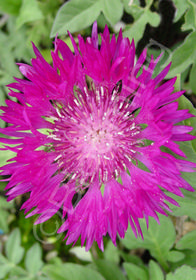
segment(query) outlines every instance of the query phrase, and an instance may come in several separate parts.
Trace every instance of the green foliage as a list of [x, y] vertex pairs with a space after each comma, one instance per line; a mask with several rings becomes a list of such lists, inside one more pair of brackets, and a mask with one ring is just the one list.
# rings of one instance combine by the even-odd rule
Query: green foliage
[[107, 245], [104, 252], [104, 257], [105, 259], [110, 261], [116, 264], [118, 264], [120, 260], [120, 256], [118, 248], [114, 246], [111, 240], [107, 243]]
[[13, 206], [13, 202], [10, 202], [8, 203], [5, 198], [0, 196], [0, 229], [3, 233], [7, 233], [9, 231], [8, 222], [9, 214], [8, 210], [12, 208]]
[[83, 280], [93, 280], [91, 279], [98, 280], [104, 280], [104, 278], [97, 272], [89, 268], [81, 266], [81, 265], [69, 263], [65, 263], [67, 264], [57, 265], [48, 265], [44, 267], [43, 271], [49, 276], [51, 280], [71, 280], [69, 279], [76, 280], [80, 279]]
[[179, 0], [173, 0], [173, 2], [175, 6], [176, 10], [175, 17], [175, 22], [177, 22], [187, 10], [189, 6], [188, 4], [188, 0], [183, 1]]
[[191, 268], [192, 267], [189, 267], [185, 265], [176, 270], [174, 274], [173, 273], [169, 273], [166, 278], [166, 280], [192, 280], [196, 278], [196, 270]]
[[[166, 217], [162, 216], [160, 216], [160, 226], [152, 217], [149, 221], [149, 228], [147, 229], [146, 225], [144, 220], [141, 220], [141, 226], [143, 234], [143, 241], [140, 237], [136, 239], [131, 229], [129, 228], [128, 232], [127, 232], [125, 237], [122, 241], [125, 247], [129, 249], [144, 248], [149, 250], [152, 256], [156, 258], [163, 267], [163, 268], [167, 270], [168, 268], [167, 260], [168, 256], [170, 250], [174, 244], [176, 235], [174, 227], [171, 221], [171, 220]], [[165, 234], [165, 229], [167, 229], [167, 234]]]
[[[30, 41], [32, 41], [38, 45], [42, 44], [44, 46], [49, 48], [51, 45], [51, 41], [49, 38], [50, 30], [55, 16], [55, 12], [59, 7], [61, 0], [54, 1], [48, 0], [42, 0], [41, 2], [36, 0], [0, 0], [0, 12], [10, 14], [8, 15], [3, 15], [2, 22], [2, 29], [0, 29], [0, 42], [1, 40], [0, 49], [0, 86], [4, 86], [13, 81], [13, 76], [21, 78], [16, 62], [22, 61], [29, 62], [33, 55], [32, 47]], [[0, 89], [0, 101], [2, 105], [8, 90], [5, 87]], [[2, 128], [4, 124], [1, 121], [0, 125]], [[1, 28], [1, 21], [0, 26]]]
[[100, 259], [94, 261], [96, 266], [98, 270], [106, 280], [111, 280], [109, 279], [118, 280], [124, 280], [126, 279], [119, 267], [115, 265], [116, 264], [110, 261], [107, 261]]
[[120, 251], [120, 255], [123, 259], [126, 263], [127, 262], [135, 264], [139, 266], [143, 266], [143, 263], [140, 257], [137, 256], [129, 253], [125, 253], [124, 251]]
[[93, 23], [96, 19], [100, 13], [100, 1], [92, 0], [88, 0], [82, 1], [78, 0], [74, 0], [66, 3], [62, 6], [57, 15], [53, 25], [51, 33], [51, 37], [52, 37], [56, 36], [57, 32], [59, 35], [65, 34], [68, 29], [71, 33], [72, 32], [78, 31], [85, 28]]
[[179, 203], [180, 207], [172, 206], [171, 204], [170, 208], [172, 211], [172, 215], [177, 216], [181, 216], [186, 215], [190, 217], [194, 220], [196, 219], [196, 206], [195, 208], [196, 202], [196, 196], [195, 192], [193, 193], [191, 193], [187, 191], [183, 191], [184, 197], [178, 197], [174, 195], [168, 195], [173, 198]]
[[170, 61], [172, 61], [172, 65], [167, 77], [168, 78], [172, 77], [179, 73], [183, 72], [186, 68], [194, 62], [196, 58], [196, 32], [193, 32], [189, 34], [181, 45], [173, 52], [171, 58], [170, 56]]
[[176, 248], [181, 250], [184, 249], [189, 249], [195, 251], [196, 251], [196, 230], [192, 230], [194, 231], [189, 232], [185, 235], [177, 242], [176, 247]]
[[58, 32], [59, 35], [64, 34], [68, 30], [71, 32], [79, 31], [87, 27], [93, 23], [97, 19], [102, 11], [106, 18], [111, 24], [116, 24], [121, 17], [123, 12], [123, 8], [122, 4], [120, 0], [116, 0], [112, 1], [112, 10], [111, 7], [111, 3], [106, 0], [82, 0], [84, 1], [76, 0], [71, 1], [67, 2], [62, 6], [57, 15], [53, 25], [51, 33], [51, 37], [55, 37]]
[[27, 252], [25, 260], [25, 266], [28, 272], [32, 274], [36, 274], [42, 267], [43, 266], [42, 257], [42, 251], [40, 245], [37, 243], [35, 243]]
[[16, 24], [18, 28], [24, 24], [25, 23], [30, 22], [41, 19], [43, 16], [41, 11], [36, 0], [23, 0], [22, 3], [22, 5], [20, 9], [19, 15], [17, 18]]
[[8, 259], [11, 263], [18, 264], [22, 259], [24, 254], [24, 250], [20, 245], [21, 236], [20, 233], [19, 229], [15, 229], [10, 235], [5, 247], [6, 255]]
[[194, 63], [191, 70], [190, 75], [190, 87], [195, 94], [196, 92], [196, 78], [195, 80], [196, 74], [196, 64]]
[[152, 12], [149, 10], [144, 10], [140, 17], [136, 20], [134, 22], [131, 26], [127, 27], [123, 34], [124, 36], [129, 38], [130, 40], [134, 39], [135, 45], [141, 39], [145, 29], [146, 24], [149, 23], [153, 26], [157, 26], [158, 25], [160, 21], [160, 17], [156, 13]]
[[164, 280], [164, 276], [162, 271], [159, 265], [155, 262], [151, 260], [149, 264], [149, 275], [150, 280]]
[[142, 15], [143, 11], [142, 7], [140, 7], [140, 3], [139, 2], [141, 1], [137, 0], [130, 1], [128, 0], [123, 0], [123, 2], [124, 8], [127, 13], [132, 15], [136, 21], [141, 15]]
[[22, 0], [0, 0], [0, 11], [1, 11], [8, 14], [14, 15], [18, 15], [22, 2]]
[[182, 251], [185, 257], [182, 260], [173, 262], [170, 263], [171, 269], [171, 271], [175, 271], [178, 268], [186, 264], [187, 265], [192, 267], [195, 268], [196, 251], [194, 251], [186, 249]]
[[[111, 4], [109, 1], [105, 0], [102, 1], [101, 10], [109, 23], [111, 23], [113, 25], [117, 23], [121, 18], [123, 14], [123, 6], [121, 2], [121, 0], [116, 0], [112, 1], [112, 5]], [[110, 7], [112, 6], [112, 8]]]
[[139, 279], [146, 280], [150, 279], [148, 277], [148, 275], [147, 271], [140, 267], [134, 264], [128, 263], [125, 262], [123, 265], [128, 276], [128, 279], [131, 280], [137, 280]]
[[26, 39], [25, 34], [25, 28], [21, 29], [20, 31], [16, 29], [15, 23], [15, 19], [13, 18], [9, 18], [7, 22], [7, 26], [8, 32], [6, 33], [0, 30], [0, 42], [1, 40], [0, 49], [0, 86], [5, 85], [12, 81], [13, 81], [12, 75], [16, 77], [21, 78], [17, 65], [15, 64], [16, 60], [20, 60], [22, 59], [26, 61], [29, 61], [32, 56], [32, 50], [30, 49], [30, 45], [28, 46], [24, 43]]
[[185, 22], [182, 27], [182, 30], [193, 30], [193, 32], [196, 28], [196, 1], [194, 0], [187, 0], [185, 1], [187, 5], [187, 10], [185, 14]]
[[171, 54], [169, 58], [166, 63], [172, 62], [172, 64], [169, 72], [166, 78], [170, 78], [178, 74], [184, 72], [188, 68], [190, 72], [189, 77], [189, 86], [192, 91], [196, 94], [196, 82], [195, 78], [196, 70], [195, 62], [196, 58], [196, 31], [192, 31], [186, 38], [183, 43], [174, 50]]
[[83, 261], [87, 261], [90, 262], [92, 261], [92, 257], [89, 251], [87, 252], [84, 247], [75, 246], [68, 251], [73, 254], [79, 259]]
[[[179, 104], [178, 108], [181, 109], [188, 109], [190, 113], [196, 116], [196, 110], [193, 106], [193, 105], [185, 96], [181, 96], [178, 100], [178, 104]], [[193, 117], [183, 121], [182, 123], [186, 125], [189, 125], [193, 127], [193, 129], [192, 134], [196, 133], [196, 118]], [[188, 158], [191, 157], [191, 159], [194, 163], [196, 160], [194, 154], [191, 150], [189, 146], [190, 142], [186, 142], [181, 144], [186, 146], [186, 151], [184, 152], [188, 153], [187, 156]]]
[[[5, 165], [7, 160], [14, 157], [15, 155], [15, 153], [11, 151], [8, 150], [1, 150], [0, 165], [1, 166]], [[0, 147], [2, 149], [4, 148], [4, 146], [1, 142]]]
[[193, 32], [196, 28], [196, 1], [194, 0], [186, 0], [182, 1], [178, 0], [173, 0], [174, 4], [176, 8], [175, 22], [179, 20], [182, 17], [183, 13], [185, 18], [185, 22], [182, 26], [182, 29], [183, 31], [188, 30], [193, 30]]
[[123, 5], [125, 10], [133, 16], [135, 20], [133, 24], [127, 26], [124, 35], [130, 39], [134, 38], [136, 44], [142, 36], [145, 28], [146, 24], [149, 23], [153, 26], [157, 26], [160, 21], [160, 17], [156, 12], [151, 12], [150, 8], [153, 1], [149, 1], [145, 8], [141, 8], [138, 4], [138, 1], [134, 1], [134, 3], [130, 5], [130, 0], [124, 0], [123, 3], [119, 0], [112, 1], [112, 6], [110, 1], [102, 0], [86, 0], [82, 1], [76, 0], [71, 1], [67, 2], [62, 6], [57, 15], [51, 32], [51, 37], [54, 37], [57, 33], [60, 35], [65, 34], [66, 30], [73, 32], [79, 31], [87, 27], [93, 23], [97, 19], [101, 12], [103, 13], [107, 21], [112, 25], [118, 22], [122, 16], [123, 12]]
[[181, 252], [173, 250], [169, 252], [167, 259], [169, 262], [177, 262], [183, 260], [185, 257], [185, 255]]
[[195, 33], [196, 27], [196, 0], [187, 0], [183, 1], [177, 0], [173, 0], [175, 7], [176, 7], [175, 22], [178, 21], [184, 14], [184, 23], [182, 26], [182, 31], [189, 31], [190, 33], [182, 43], [174, 49], [168, 61], [166, 62], [172, 61], [171, 69], [167, 76], [169, 78], [183, 72], [190, 67], [189, 84], [190, 89], [196, 94], [196, 82], [194, 78], [196, 73], [195, 61], [196, 59], [196, 31]]
[[[16, 279], [15, 276], [18, 279], [37, 279], [42, 280], [47, 279], [44, 274], [41, 270], [44, 264], [41, 257], [42, 253], [42, 249], [40, 244], [36, 243], [25, 253], [24, 247], [21, 247], [21, 234], [18, 228], [13, 230], [5, 244], [5, 257], [0, 253], [0, 279]], [[23, 258], [24, 260], [24, 266], [23, 263]], [[9, 276], [9, 278], [6, 277]], [[25, 260], [24, 258], [25, 255]]]
[[148, 6], [147, 4], [145, 8], [141, 8], [138, 4], [138, 1], [134, 1], [130, 6], [131, 1], [127, 0], [123, 0], [126, 12], [130, 14], [134, 17], [134, 22], [126, 27], [125, 31], [123, 33], [124, 36], [129, 38], [130, 40], [134, 39], [135, 45], [142, 37], [147, 23], [155, 27], [159, 25], [160, 21], [160, 17], [156, 12], [152, 12], [150, 9], [151, 5], [153, 1], [148, 1]]

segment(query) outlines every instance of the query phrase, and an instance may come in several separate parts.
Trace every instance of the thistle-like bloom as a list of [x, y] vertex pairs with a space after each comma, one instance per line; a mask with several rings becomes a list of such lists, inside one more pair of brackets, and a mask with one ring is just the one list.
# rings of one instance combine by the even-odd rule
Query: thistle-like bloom
[[19, 69], [26, 79], [16, 79], [16, 83], [9, 84], [10, 96], [17, 98], [18, 102], [7, 100], [7, 106], [2, 106], [2, 119], [11, 124], [0, 132], [8, 136], [1, 139], [6, 148], [17, 154], [2, 169], [1, 175], [9, 175], [7, 188], [10, 201], [20, 194], [30, 193], [29, 197], [22, 207], [26, 213], [32, 210], [26, 217], [39, 213], [38, 223], [46, 221], [60, 209], [65, 220], [58, 232], [67, 231], [67, 244], [75, 243], [80, 236], [82, 245], [86, 242], [86, 250], [90, 248], [94, 240], [103, 251], [103, 237], [108, 233], [115, 245], [117, 234], [123, 239], [129, 223], [135, 235], [142, 235], [138, 219], [145, 218], [148, 225], [148, 217], [152, 216], [158, 221], [157, 212], [166, 215], [164, 209], [170, 210], [166, 202], [178, 205], [173, 199], [165, 194], [169, 192], [181, 196], [180, 187], [193, 192], [193, 188], [181, 177], [181, 171], [193, 172], [196, 164], [180, 159], [175, 158], [174, 154], [186, 158], [176, 142], [191, 140], [195, 137], [189, 134], [192, 128], [177, 123], [193, 116], [186, 110], [178, 110], [178, 104], [175, 100], [183, 94], [183, 92], [172, 93], [174, 89], [175, 78], [163, 83], [162, 81], [170, 69], [168, 65], [157, 77], [152, 78], [152, 72], [158, 61], [151, 58], [148, 67], [143, 66], [146, 60], [146, 50], [144, 50], [135, 64], [134, 42], [131, 43], [119, 33], [117, 40], [113, 34], [111, 38], [107, 26], [101, 36], [101, 45], [98, 46], [97, 26], [95, 22], [91, 35], [86, 41], [78, 35], [79, 47], [69, 33], [74, 49], [74, 55], [62, 40], [55, 38], [55, 49], [52, 53], [53, 66], [49, 65], [34, 45], [36, 58], [32, 59], [32, 66], [19, 63]]

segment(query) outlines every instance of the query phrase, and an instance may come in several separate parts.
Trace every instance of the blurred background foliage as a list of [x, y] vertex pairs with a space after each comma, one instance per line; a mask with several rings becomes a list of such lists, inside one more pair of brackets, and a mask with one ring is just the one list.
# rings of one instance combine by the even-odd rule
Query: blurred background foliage
[[[156, 68], [155, 75], [160, 71], [172, 60], [171, 70], [166, 78], [170, 78], [177, 75], [176, 90], [185, 89], [187, 93], [179, 99], [179, 109], [188, 108], [195, 116], [196, 94], [196, 0], [81, 0], [0, 0], [0, 104], [4, 105], [8, 90], [5, 85], [13, 81], [13, 77], [22, 77], [18, 70], [16, 63], [21, 62], [29, 63], [33, 56], [31, 40], [37, 45], [47, 62], [52, 63], [50, 53], [53, 48], [53, 41], [56, 34], [72, 48], [70, 40], [67, 34], [67, 30], [71, 31], [77, 43], [77, 34], [80, 33], [84, 36], [90, 36], [92, 24], [97, 19], [99, 31], [103, 31], [105, 24], [109, 26], [110, 31], [116, 33], [122, 28], [124, 36], [135, 40], [137, 56], [146, 47], [148, 47], [148, 58], [152, 55], [156, 57], [162, 52], [163, 56]], [[84, 248], [80, 248], [79, 241], [73, 248], [65, 245], [64, 236], [56, 233], [61, 224], [60, 214], [56, 215], [48, 221], [41, 225], [33, 225], [35, 218], [25, 219], [23, 211], [19, 211], [25, 197], [20, 197], [12, 202], [7, 202], [4, 190], [6, 182], [1, 182], [0, 190], [0, 279], [15, 279], [64, 280], [68, 279], [121, 280], [127, 279], [134, 280], [175, 280], [196, 279], [196, 194], [184, 191], [184, 198], [175, 198], [181, 205], [180, 209], [171, 205], [172, 212], [169, 217], [160, 217], [160, 226], [151, 218], [148, 232], [143, 221], [141, 223], [144, 234], [144, 241], [135, 238], [129, 229], [124, 240], [118, 240], [116, 248], [108, 238], [104, 238], [105, 248], [104, 253], [98, 250], [95, 243], [90, 252], [85, 252]], [[196, 162], [196, 144], [195, 140], [189, 143], [181, 143], [181, 149], [186, 153], [189, 160]], [[192, 174], [183, 174], [184, 178], [196, 189], [196, 175]], [[0, 151], [0, 165], [4, 164], [11, 156], [10, 152]], [[196, 124], [196, 119], [192, 118], [184, 122], [194, 127], [193, 134], [195, 134]], [[0, 120], [0, 126], [4, 128], [7, 124]]]

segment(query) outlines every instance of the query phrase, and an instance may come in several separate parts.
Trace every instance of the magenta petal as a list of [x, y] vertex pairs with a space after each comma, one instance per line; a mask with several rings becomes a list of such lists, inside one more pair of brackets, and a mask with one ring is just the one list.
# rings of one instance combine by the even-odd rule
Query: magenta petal
[[136, 237], [140, 232], [140, 228], [137, 223], [133, 224], [138, 220], [138, 213], [136, 213], [134, 207], [133, 207], [131, 202], [132, 198], [131, 196], [132, 196], [131, 192], [126, 188], [118, 183], [116, 180], [112, 180], [105, 185], [104, 197], [105, 211], [106, 214], [108, 218], [108, 232], [111, 238], [113, 243], [116, 244], [116, 239], [117, 233], [122, 237], [124, 237], [124, 233], [126, 232], [128, 225], [128, 221], [130, 221], [130, 224], [133, 231]]
[[92, 38], [93, 46], [98, 49], [98, 39], [97, 26], [97, 22], [94, 22], [92, 30]]
[[156, 84], [157, 84], [164, 79], [167, 74], [168, 73], [171, 66], [171, 63], [169, 63], [162, 71], [158, 76], [157, 74], [157, 76], [154, 80]]
[[68, 230], [66, 237], [67, 238], [67, 245], [73, 242], [75, 243], [81, 234], [81, 240], [82, 246], [86, 239], [86, 250], [89, 250], [94, 240], [98, 243], [99, 248], [103, 250], [103, 235], [105, 235], [107, 231], [107, 222], [106, 217], [104, 213], [104, 205], [102, 196], [101, 192], [99, 188], [98, 182], [97, 182], [90, 186], [88, 191], [78, 204], [74, 210], [68, 214], [68, 218], [59, 230], [59, 233], [63, 231]]
[[194, 191], [193, 187], [182, 178], [182, 172], [195, 172], [196, 164], [186, 160], [186, 154], [180, 148], [178, 141], [188, 141], [196, 138], [190, 134], [193, 128], [179, 123], [193, 116], [187, 109], [179, 110], [178, 99], [185, 91], [173, 92], [176, 78], [163, 82], [169, 70], [170, 64], [152, 80], [153, 72], [161, 56], [155, 59], [151, 56], [149, 63], [146, 58], [147, 50], [143, 50], [138, 60], [136, 60], [134, 40], [130, 43], [129, 38], [124, 38], [121, 29], [116, 39], [115, 34], [110, 36], [109, 28], [106, 26], [98, 42], [97, 22], [92, 26], [92, 36], [85, 38], [78, 34], [78, 43], [68, 31], [74, 50], [73, 54], [66, 43], [56, 37], [54, 44], [55, 50], [51, 52], [53, 65], [48, 64], [33, 43], [33, 48], [36, 57], [31, 60], [31, 66], [23, 63], [17, 64], [25, 79], [14, 78], [16, 82], [9, 84], [9, 96], [16, 99], [6, 101], [5, 106], [1, 106], [1, 119], [7, 123], [6, 128], [0, 128], [2, 146], [0, 150], [15, 153], [1, 169], [2, 181], [9, 181], [5, 189], [9, 200], [28, 193], [28, 198], [21, 207], [28, 216], [38, 215], [37, 223], [43, 223], [57, 213], [65, 220], [58, 232], [66, 232], [67, 244], [76, 243], [81, 236], [81, 246], [85, 244], [86, 250], [90, 249], [95, 240], [100, 249], [104, 250], [103, 237], [108, 233], [112, 241], [116, 246], [117, 235], [124, 239], [129, 223], [135, 236], [142, 236], [140, 219], [145, 218], [147, 225], [150, 215], [159, 223], [158, 214], [167, 215], [165, 211], [171, 211], [166, 202], [179, 206], [175, 200], [169, 197], [170, 193], [183, 197], [182, 190]]

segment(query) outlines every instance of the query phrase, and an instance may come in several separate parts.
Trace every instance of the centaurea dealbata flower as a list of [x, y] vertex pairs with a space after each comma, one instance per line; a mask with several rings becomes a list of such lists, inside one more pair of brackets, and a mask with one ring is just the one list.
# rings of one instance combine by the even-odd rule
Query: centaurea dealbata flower
[[114, 34], [111, 38], [107, 25], [101, 37], [101, 45], [98, 46], [97, 24], [93, 25], [92, 36], [84, 40], [79, 34], [77, 46], [71, 34], [69, 34], [74, 48], [74, 54], [62, 40], [55, 38], [55, 50], [51, 54], [54, 66], [49, 65], [41, 55], [37, 48], [33, 46], [36, 57], [32, 59], [32, 66], [19, 63], [19, 69], [26, 79], [16, 79], [16, 83], [9, 84], [10, 96], [17, 98], [18, 102], [6, 100], [7, 106], [2, 106], [2, 119], [10, 124], [0, 132], [8, 136], [1, 139], [6, 148], [17, 154], [2, 169], [1, 175], [9, 175], [7, 189], [8, 201], [20, 195], [30, 193], [29, 197], [22, 207], [26, 213], [32, 210], [26, 217], [39, 213], [38, 224], [46, 221], [60, 209], [65, 220], [58, 232], [66, 231], [67, 244], [75, 243], [81, 235], [81, 244], [85, 244], [87, 251], [95, 240], [103, 251], [103, 237], [108, 233], [115, 245], [118, 234], [123, 239], [129, 223], [136, 237], [142, 235], [139, 219], [145, 218], [148, 225], [148, 216], [154, 217], [158, 221], [157, 212], [166, 215], [165, 210], [170, 210], [166, 203], [178, 204], [166, 194], [165, 190], [179, 196], [183, 195], [180, 188], [193, 191], [192, 187], [180, 176], [183, 171], [193, 172], [196, 164], [177, 158], [162, 147], [168, 148], [175, 154], [185, 158], [185, 154], [181, 151], [177, 142], [191, 140], [195, 137], [189, 134], [193, 127], [175, 124], [193, 116], [186, 110], [178, 110], [178, 104], [175, 100], [182, 95], [183, 91], [173, 93], [176, 77], [164, 83], [162, 82], [169, 70], [170, 64], [156, 77], [152, 78], [153, 71], [160, 57], [155, 60], [152, 56], [148, 67], [144, 66], [146, 59], [146, 49], [135, 63], [135, 43], [123, 38], [121, 30], [116, 40]]

